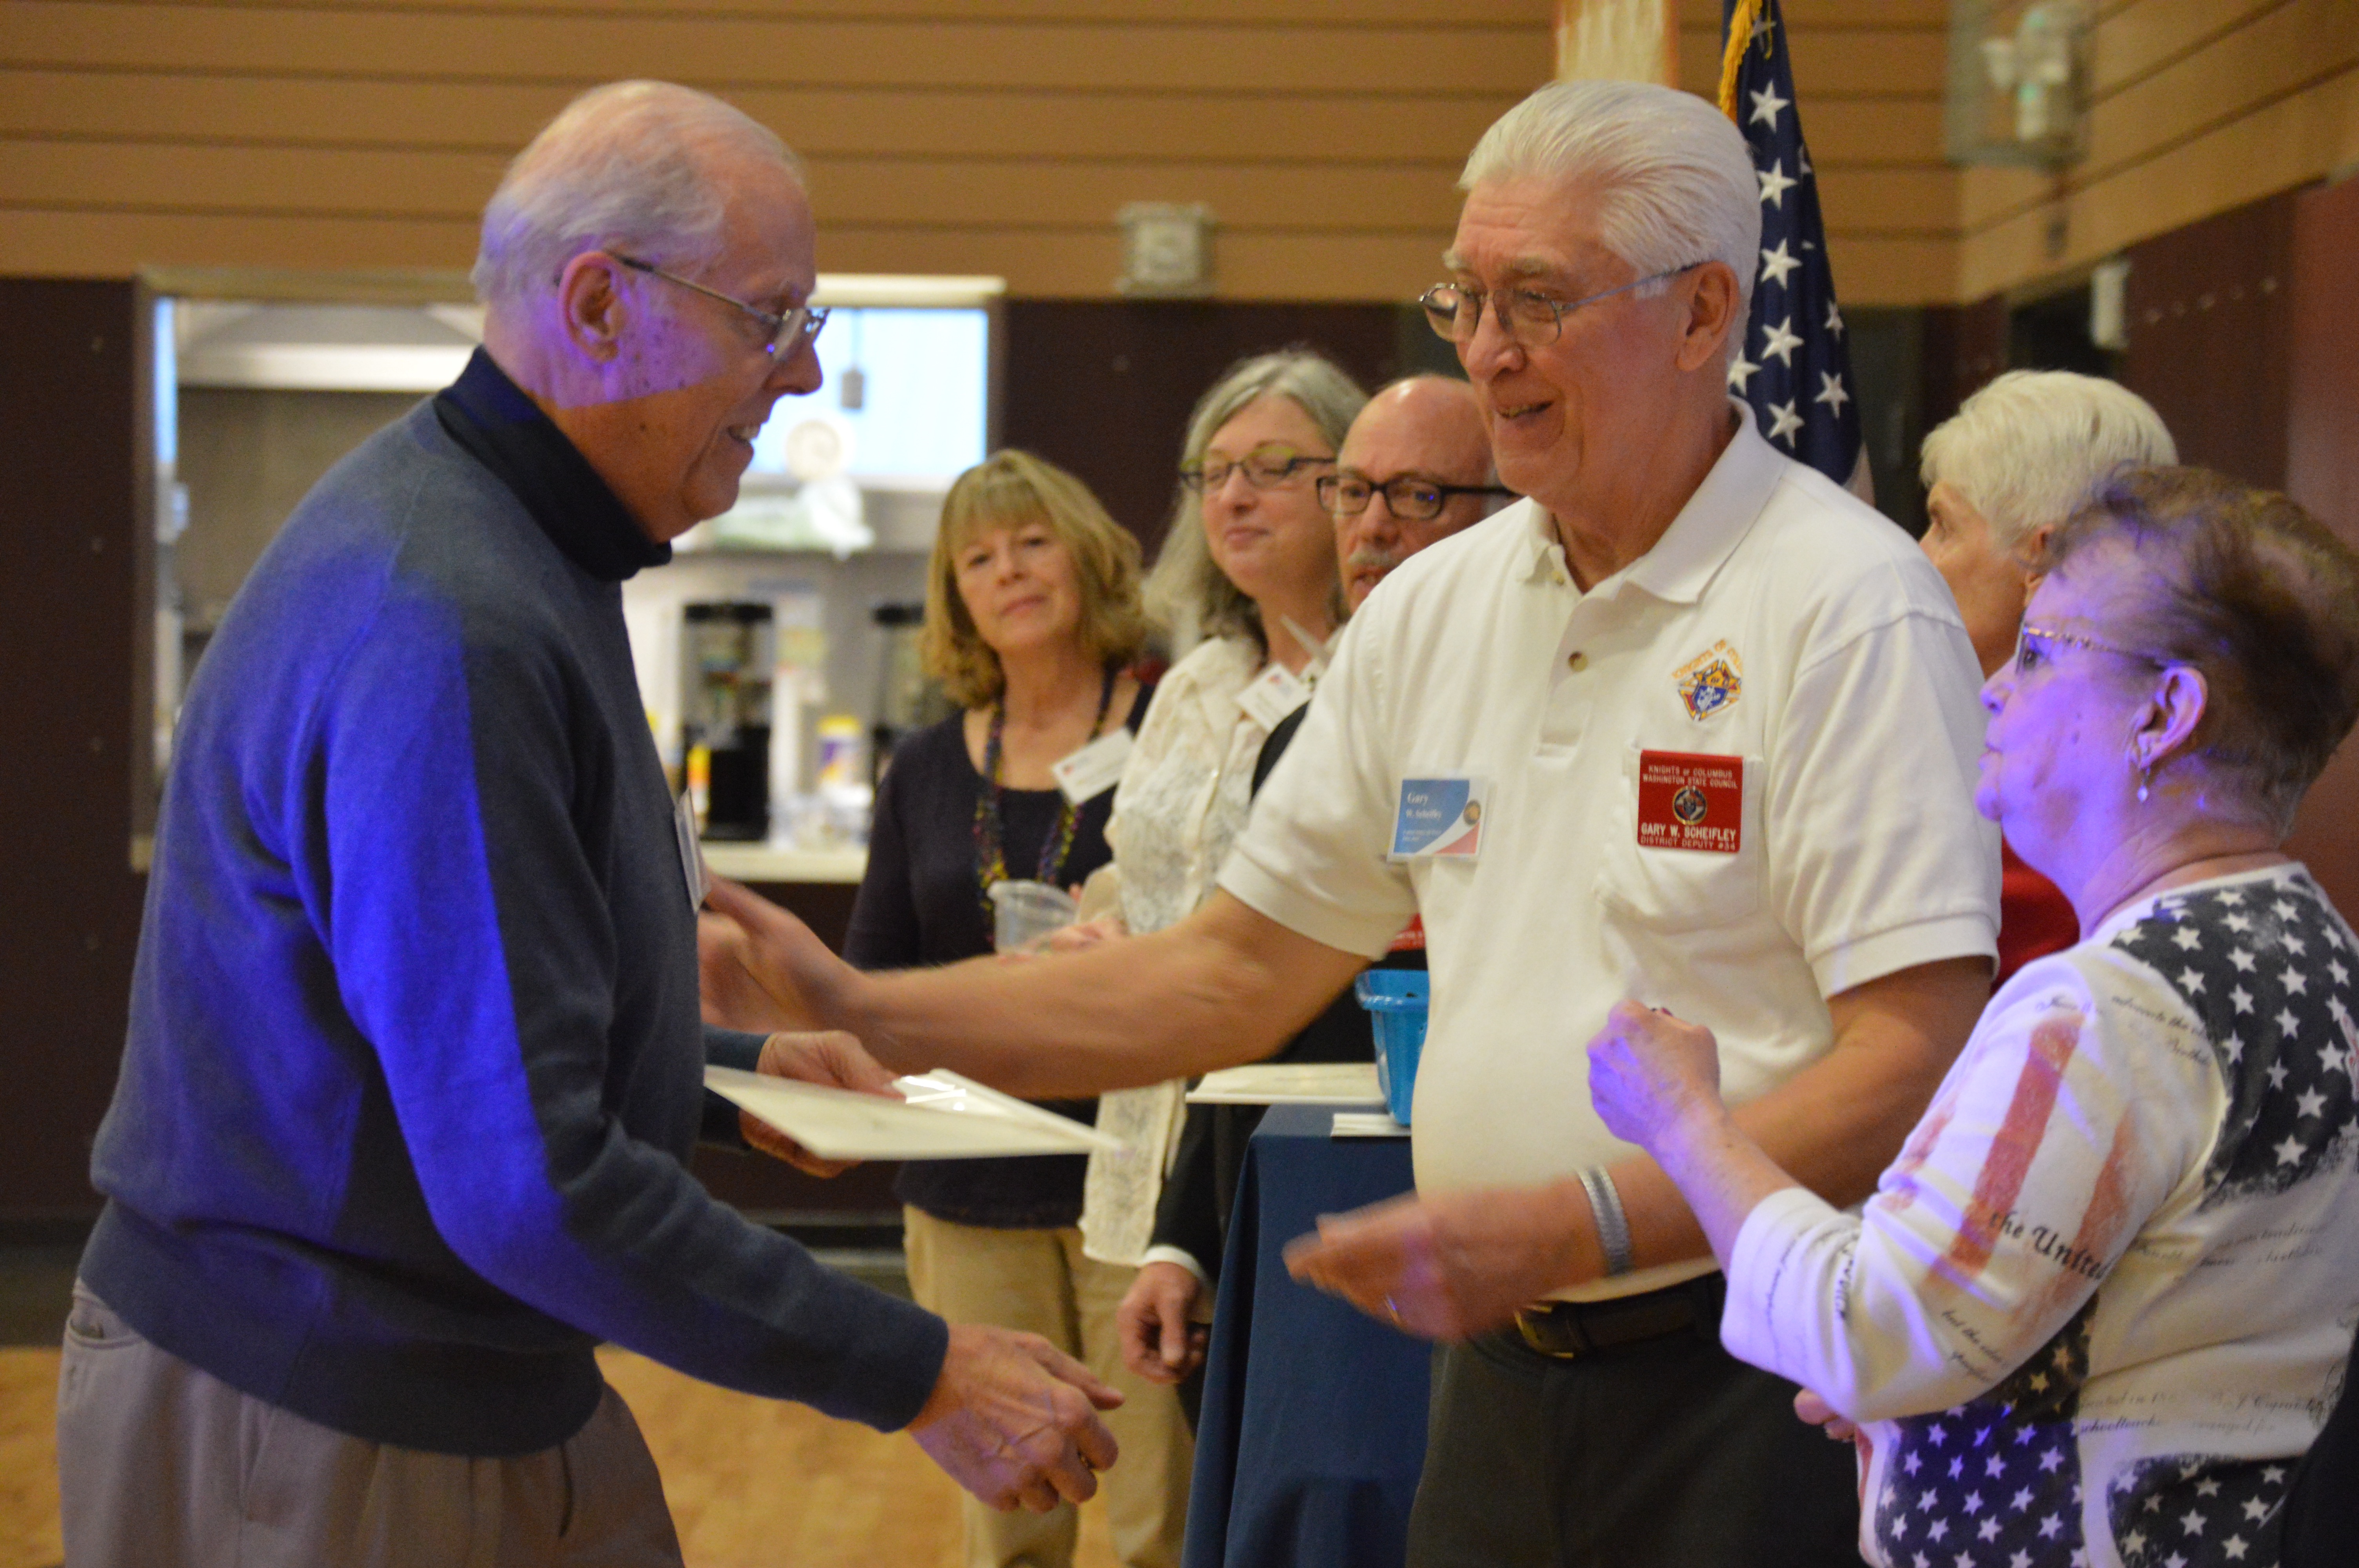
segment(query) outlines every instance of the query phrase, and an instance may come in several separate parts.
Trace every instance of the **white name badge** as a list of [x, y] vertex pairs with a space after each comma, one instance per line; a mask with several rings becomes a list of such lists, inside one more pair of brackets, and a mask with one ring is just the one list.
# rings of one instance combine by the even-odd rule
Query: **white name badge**
[[1051, 773], [1067, 802], [1077, 807], [1113, 788], [1119, 781], [1133, 749], [1133, 736], [1126, 728], [1118, 728], [1051, 764]]
[[1273, 662], [1240, 692], [1236, 699], [1241, 709], [1266, 730], [1274, 730], [1279, 723], [1310, 699], [1312, 687], [1282, 665]]
[[1403, 779], [1400, 783], [1392, 847], [1387, 859], [1397, 861], [1430, 858], [1477, 859], [1489, 781], [1462, 775]]
[[689, 792], [683, 791], [675, 800], [674, 824], [677, 843], [685, 886], [692, 909], [701, 908], [710, 889], [710, 878], [701, 856], [700, 837]]

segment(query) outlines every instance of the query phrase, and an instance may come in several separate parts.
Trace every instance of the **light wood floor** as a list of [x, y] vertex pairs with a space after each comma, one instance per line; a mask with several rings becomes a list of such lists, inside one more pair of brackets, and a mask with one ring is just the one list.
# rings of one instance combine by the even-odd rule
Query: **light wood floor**
[[[830, 1420], [803, 1407], [734, 1394], [695, 1382], [633, 1355], [602, 1352], [608, 1379], [631, 1405], [656, 1454], [690, 1568], [954, 1568], [960, 1561], [959, 1492], [907, 1438]], [[0, 1349], [0, 1568], [49, 1568], [60, 1561], [53, 1424], [58, 1354], [55, 1350]], [[1101, 1509], [1084, 1507], [1077, 1568], [1114, 1568]]]

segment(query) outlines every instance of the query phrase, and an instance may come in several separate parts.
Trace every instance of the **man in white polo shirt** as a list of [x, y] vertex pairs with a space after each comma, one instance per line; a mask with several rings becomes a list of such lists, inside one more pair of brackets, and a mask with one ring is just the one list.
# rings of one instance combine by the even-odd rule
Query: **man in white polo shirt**
[[1718, 1281], [1693, 1217], [1657, 1166], [1605, 1132], [1589, 1105], [1584, 1045], [1625, 995], [1712, 1027], [1742, 1120], [1791, 1171], [1838, 1203], [1864, 1197], [1924, 1105], [1986, 997], [1997, 900], [1997, 846], [1969, 799], [1981, 730], [1974, 656], [1947, 591], [1905, 535], [1836, 486], [1779, 456], [1723, 394], [1759, 238], [1756, 179], [1734, 128], [1698, 98], [1630, 83], [1546, 87], [1494, 125], [1470, 159], [1448, 283], [1425, 298], [1482, 398], [1502, 482], [1532, 498], [1404, 564], [1358, 614], [1207, 908], [1168, 932], [1048, 963], [861, 978], [832, 964], [799, 926], [732, 892], [707, 970], [722, 1007], [852, 1028], [894, 1066], [947, 1065], [1025, 1094], [1082, 1092], [1256, 1058], [1298, 1027], [1414, 914], [1426, 923], [1434, 1004], [1414, 1113], [1419, 1197], [1328, 1223], [1296, 1256], [1297, 1273], [1447, 1345], [1438, 1363], [1428, 1467], [1410, 1535], [1413, 1564], [1775, 1564], [1847, 1561], [1856, 1521], [1846, 1453], [1792, 1419], [1790, 1388], [1734, 1361], [1717, 1345]]

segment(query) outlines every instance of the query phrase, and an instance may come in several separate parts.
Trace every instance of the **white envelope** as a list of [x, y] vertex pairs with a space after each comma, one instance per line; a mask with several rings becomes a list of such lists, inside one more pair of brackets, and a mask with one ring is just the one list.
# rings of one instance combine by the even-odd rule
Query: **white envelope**
[[897, 1079], [902, 1100], [708, 1065], [704, 1085], [825, 1160], [981, 1158], [1053, 1153], [1086, 1153], [1097, 1148], [1119, 1151], [1120, 1142], [1089, 1127], [944, 1071]]
[[1302, 1063], [1256, 1064], [1209, 1073], [1187, 1098], [1190, 1103], [1262, 1105], [1300, 1103], [1382, 1106], [1384, 1102], [1373, 1062], [1353, 1063]]

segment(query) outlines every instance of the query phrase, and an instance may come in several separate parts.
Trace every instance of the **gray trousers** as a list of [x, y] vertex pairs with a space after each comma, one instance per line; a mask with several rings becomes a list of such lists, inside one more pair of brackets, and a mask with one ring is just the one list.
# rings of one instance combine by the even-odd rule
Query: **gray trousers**
[[1795, 1386], [1739, 1362], [1699, 1331], [1680, 1332], [1574, 1360], [1552, 1360], [1528, 1349], [1512, 1329], [1436, 1351], [1428, 1456], [1411, 1516], [1408, 1564], [1420, 1568], [1856, 1568], [1858, 1505], [1854, 1449], [1799, 1421], [1790, 1408]]
[[681, 1568], [679, 1549], [653, 1460], [628, 1409], [610, 1387], [584, 1429], [560, 1447], [516, 1458], [473, 1458], [394, 1447], [350, 1437], [234, 1390], [147, 1342], [78, 1282], [65, 1338], [58, 1406], [58, 1454], [66, 1568]]

